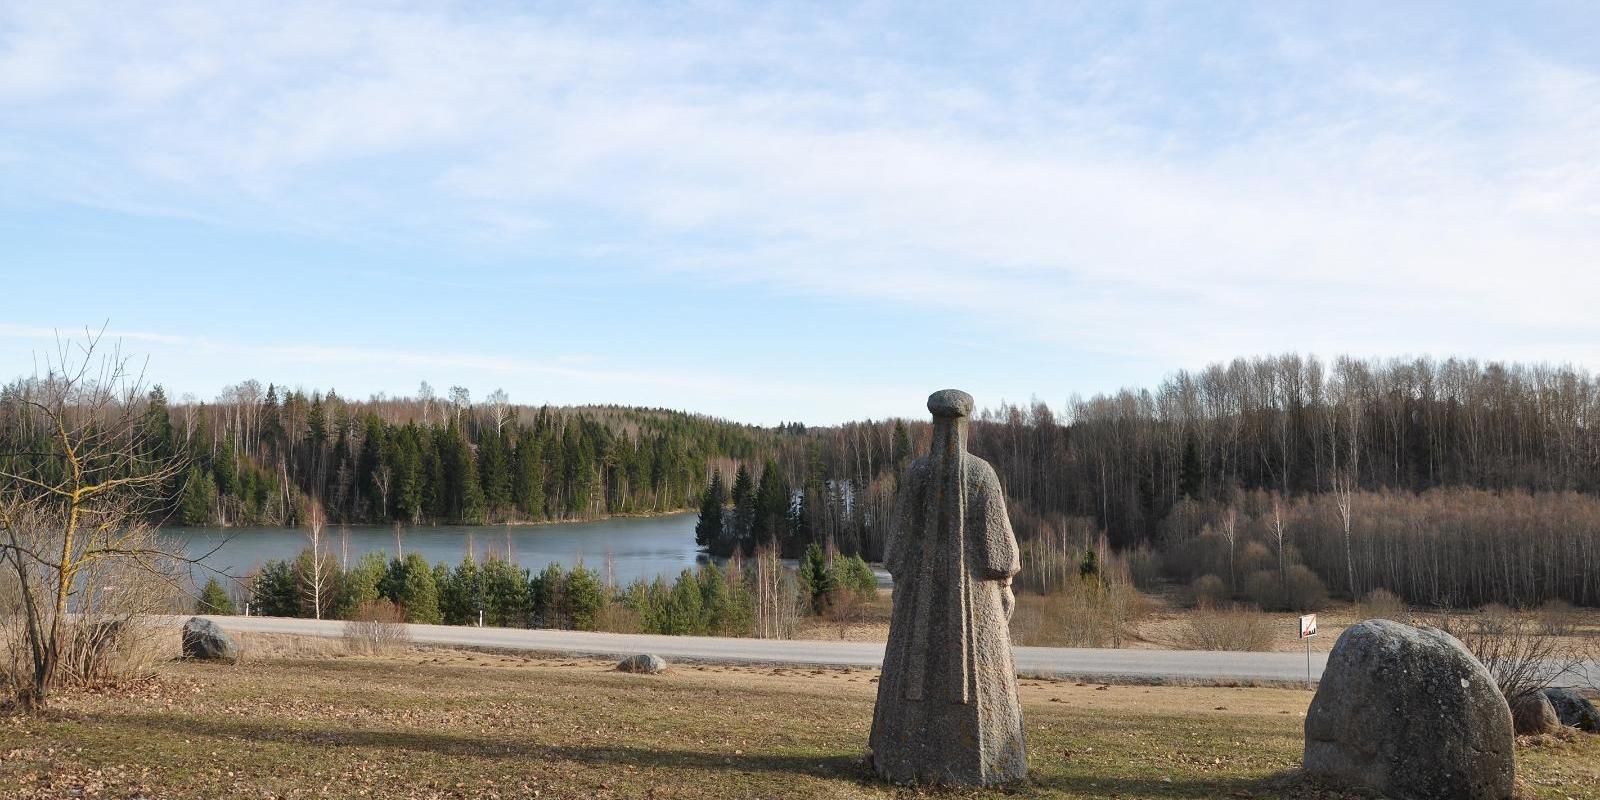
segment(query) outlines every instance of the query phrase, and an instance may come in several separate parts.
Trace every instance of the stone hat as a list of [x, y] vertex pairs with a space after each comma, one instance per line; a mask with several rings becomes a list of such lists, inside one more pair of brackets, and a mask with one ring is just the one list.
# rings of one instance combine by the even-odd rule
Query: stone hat
[[955, 389], [946, 389], [935, 392], [928, 397], [927, 406], [930, 412], [936, 417], [968, 417], [972, 412], [974, 403], [972, 396], [963, 391]]

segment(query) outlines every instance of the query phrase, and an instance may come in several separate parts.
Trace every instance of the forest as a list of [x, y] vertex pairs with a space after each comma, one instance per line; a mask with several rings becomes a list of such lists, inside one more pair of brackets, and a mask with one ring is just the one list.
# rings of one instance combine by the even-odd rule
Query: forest
[[[1422, 359], [1387, 361], [1278, 355], [1175, 372], [1156, 387], [1068, 400], [1060, 409], [1040, 401], [992, 406], [973, 419], [969, 448], [997, 468], [1031, 572], [1039, 576], [1078, 562], [1087, 548], [1131, 558], [1148, 579], [1180, 584], [1210, 577], [1237, 597], [1276, 581], [1280, 597], [1305, 570], [1334, 594], [1354, 598], [1381, 587], [1423, 604], [1600, 602], [1600, 387], [1589, 373], [1568, 367]], [[479, 403], [459, 386], [440, 399], [426, 383], [414, 397], [357, 399], [245, 381], [209, 401], [170, 402], [158, 387], [142, 400], [143, 440], [154, 456], [177, 455], [188, 465], [172, 482], [157, 522], [186, 524], [302, 524], [308, 502], [318, 502], [332, 523], [467, 523], [557, 520], [699, 508], [697, 541], [712, 554], [749, 554], [765, 543], [794, 558], [810, 545], [876, 560], [893, 524], [897, 476], [926, 445], [930, 427], [909, 399], [907, 417], [820, 427], [791, 423], [765, 428], [678, 411], [604, 406], [562, 408], [515, 405], [498, 390]], [[0, 439], [22, 460], [45, 432], [30, 429], [19, 404], [40, 388], [24, 379], [0, 390]]]
[[446, 400], [437, 399], [425, 383], [416, 398], [347, 400], [334, 391], [309, 393], [249, 381], [227, 388], [214, 402], [170, 403], [159, 386], [150, 392], [144, 419], [155, 456], [178, 455], [189, 467], [171, 486], [172, 505], [161, 510], [163, 521], [185, 525], [301, 525], [308, 501], [317, 498], [330, 521], [338, 523], [469, 524], [548, 521], [677, 510], [693, 506], [712, 468], [755, 456], [772, 434], [753, 427], [667, 410], [612, 407], [564, 408], [512, 406], [502, 391], [474, 406], [467, 390], [455, 386]]
[[[972, 422], [969, 449], [994, 464], [1004, 486], [1015, 529], [1031, 559], [1024, 572], [1042, 573], [1071, 567], [1089, 547], [1130, 556], [1149, 580], [1186, 583], [1210, 576], [1235, 596], [1249, 596], [1251, 586], [1273, 585], [1277, 596], [1288, 597], [1299, 568], [1336, 594], [1354, 599], [1381, 587], [1421, 605], [1472, 605], [1496, 601], [1525, 607], [1551, 600], [1600, 605], [1600, 383], [1577, 368], [1453, 360], [1369, 360], [1278, 355], [1176, 372], [1157, 387], [1072, 399], [1059, 411], [1042, 402], [990, 407]], [[793, 488], [789, 554], [813, 537], [876, 559], [891, 525], [896, 474], [928, 445], [929, 425], [919, 419], [852, 423], [781, 438], [775, 482]], [[699, 532], [703, 543], [717, 550], [737, 541], [745, 549], [772, 528], [760, 520], [775, 513], [764, 470], [753, 493], [727, 492], [735, 507]], [[714, 480], [702, 498], [704, 520], [721, 495]]]

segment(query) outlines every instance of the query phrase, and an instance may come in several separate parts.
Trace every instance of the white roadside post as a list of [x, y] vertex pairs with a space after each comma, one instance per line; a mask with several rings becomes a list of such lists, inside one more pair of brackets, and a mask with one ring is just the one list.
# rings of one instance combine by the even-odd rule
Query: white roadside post
[[1315, 613], [1299, 617], [1299, 638], [1305, 641], [1307, 670], [1306, 687], [1310, 689], [1312, 673], [1310, 639], [1317, 634], [1317, 618]]

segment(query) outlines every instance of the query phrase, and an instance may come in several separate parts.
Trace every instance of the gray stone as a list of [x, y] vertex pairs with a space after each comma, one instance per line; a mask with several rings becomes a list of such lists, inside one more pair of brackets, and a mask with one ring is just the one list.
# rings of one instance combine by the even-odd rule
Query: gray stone
[[238, 661], [239, 653], [237, 645], [214, 621], [200, 617], [193, 617], [186, 622], [182, 629], [182, 652], [184, 658], [200, 660], [216, 660], [234, 662]]
[[623, 672], [645, 674], [658, 674], [666, 671], [668, 666], [665, 660], [655, 654], [638, 654], [624, 659], [618, 663], [616, 669]]
[[1575, 691], [1567, 688], [1546, 688], [1543, 693], [1551, 703], [1560, 724], [1593, 733], [1600, 733], [1600, 712], [1590, 700], [1584, 698]]
[[977, 786], [1015, 781], [1026, 777], [1027, 759], [1008, 625], [1014, 602], [1010, 581], [1019, 568], [1018, 550], [996, 473], [988, 463], [965, 451], [972, 397], [961, 391], [946, 390], [932, 394], [927, 402], [934, 419], [931, 453], [910, 465], [902, 485], [898, 517], [885, 554], [885, 564], [894, 579], [893, 611], [870, 737], [873, 767], [880, 777], [894, 782]]
[[1349, 626], [1336, 642], [1306, 717], [1304, 765], [1308, 775], [1338, 784], [1367, 787], [1396, 800], [1503, 800], [1512, 796], [1515, 768], [1514, 739], [1511, 711], [1488, 670], [1453, 636], [1432, 627], [1414, 627], [1386, 620], [1368, 620]]
[[1517, 735], [1535, 735], [1553, 733], [1562, 726], [1551, 700], [1543, 692], [1533, 692], [1518, 697], [1509, 701], [1513, 719], [1514, 730]]

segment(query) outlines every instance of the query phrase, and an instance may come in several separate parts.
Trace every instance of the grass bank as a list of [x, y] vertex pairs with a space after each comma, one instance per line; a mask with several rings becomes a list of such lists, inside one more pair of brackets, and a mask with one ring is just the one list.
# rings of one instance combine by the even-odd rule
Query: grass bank
[[[611, 671], [611, 662], [535, 658], [417, 649], [392, 657], [344, 657], [329, 641], [305, 645], [252, 647], [258, 658], [235, 667], [166, 663], [153, 680], [108, 693], [67, 695], [47, 718], [0, 720], [0, 785], [8, 797], [308, 798], [313, 797], [454, 798], [757, 798], [1000, 797], [1099, 798], [1339, 797], [1302, 784], [1292, 776], [1300, 758], [1302, 717], [1311, 695], [1300, 690], [1111, 686], [1025, 680], [1022, 687], [1033, 770], [1028, 784], [992, 793], [889, 788], [874, 781], [863, 758], [875, 688], [875, 671], [684, 666], [662, 676], [632, 676]], [[1576, 736], [1525, 742], [1519, 750], [1527, 798], [1600, 798], [1600, 736]]]

